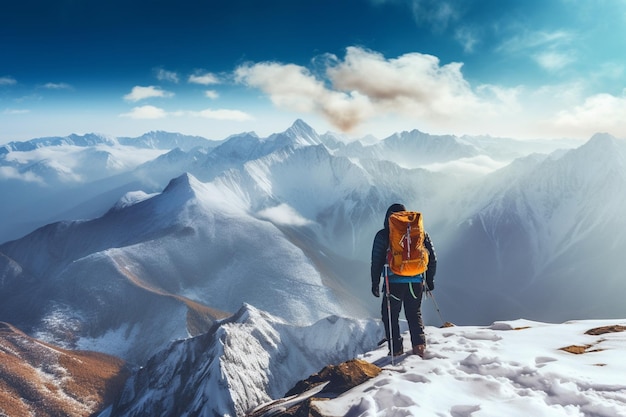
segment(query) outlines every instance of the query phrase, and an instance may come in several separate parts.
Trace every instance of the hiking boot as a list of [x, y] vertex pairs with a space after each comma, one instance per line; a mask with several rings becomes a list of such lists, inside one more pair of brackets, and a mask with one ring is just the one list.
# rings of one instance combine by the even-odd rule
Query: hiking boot
[[417, 345], [413, 346], [412, 353], [421, 357], [422, 358], [424, 358], [425, 348], [425, 344], [419, 344], [421, 345]]
[[[399, 349], [394, 352], [393, 356], [399, 356], [403, 354], [404, 353], [402, 345], [400, 345]], [[391, 356], [391, 352], [389, 350], [388, 355], [389, 356]]]

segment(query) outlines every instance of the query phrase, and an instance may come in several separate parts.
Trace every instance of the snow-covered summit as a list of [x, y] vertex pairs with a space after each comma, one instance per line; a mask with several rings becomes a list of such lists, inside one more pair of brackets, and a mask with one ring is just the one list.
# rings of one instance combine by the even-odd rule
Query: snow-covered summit
[[313, 146], [321, 144], [322, 142], [317, 132], [310, 126], [300, 119], [297, 119], [292, 125], [292, 126], [282, 133], [284, 135], [290, 138], [294, 141], [294, 144], [304, 146], [313, 145]]
[[463, 416], [626, 416], [626, 383], [623, 377], [626, 371], [626, 365], [622, 358], [626, 351], [626, 320], [585, 320], [556, 324], [519, 320], [494, 323], [485, 327], [473, 326], [427, 329], [428, 344], [425, 360], [412, 356], [401, 359], [396, 366], [390, 366], [382, 348], [366, 354], [362, 357], [383, 367], [382, 374], [334, 399], [314, 401], [311, 405], [323, 417], [356, 416], [436, 416], [440, 415]]

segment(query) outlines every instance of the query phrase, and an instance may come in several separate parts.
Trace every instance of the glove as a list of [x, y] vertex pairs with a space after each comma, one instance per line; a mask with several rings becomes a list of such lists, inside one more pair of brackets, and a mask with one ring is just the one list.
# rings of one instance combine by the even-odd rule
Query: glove
[[434, 277], [431, 276], [426, 278], [426, 284], [429, 291], [433, 291], [435, 288], [434, 281]]
[[378, 298], [379, 296], [380, 298], [380, 292], [379, 285], [377, 284], [372, 284], [371, 291], [374, 296]]

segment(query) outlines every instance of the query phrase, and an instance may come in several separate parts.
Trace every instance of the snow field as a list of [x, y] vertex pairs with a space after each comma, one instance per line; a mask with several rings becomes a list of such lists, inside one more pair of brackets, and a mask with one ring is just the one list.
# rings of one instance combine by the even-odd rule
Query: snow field
[[[497, 322], [488, 327], [427, 328], [428, 343], [425, 360], [413, 355], [407, 356], [394, 366], [386, 365], [381, 375], [333, 400], [315, 402], [315, 406], [326, 416], [374, 417], [419, 415], [465, 417], [508, 416], [586, 416], [609, 417], [626, 416], [626, 363], [623, 359], [626, 348], [626, 334], [622, 332], [593, 336], [584, 334], [588, 329], [614, 324], [624, 324], [624, 320], [591, 320], [552, 324], [518, 320], [507, 322]], [[385, 347], [363, 355], [363, 359], [376, 363], [388, 363]], [[587, 346], [587, 353], [575, 355], [559, 349], [570, 345]], [[410, 349], [408, 334], [405, 334], [405, 350]]]

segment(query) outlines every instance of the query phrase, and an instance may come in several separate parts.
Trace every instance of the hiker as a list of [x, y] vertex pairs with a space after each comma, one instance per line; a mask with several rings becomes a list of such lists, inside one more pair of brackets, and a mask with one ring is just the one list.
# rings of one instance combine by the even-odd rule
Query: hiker
[[[387, 304], [387, 300], [383, 299], [381, 309], [384, 326], [389, 348], [389, 354], [395, 356], [403, 354], [403, 345], [399, 327], [399, 316], [402, 306], [404, 306], [405, 316], [408, 323], [412, 346], [412, 353], [423, 357], [426, 343], [421, 310], [421, 303], [424, 286], [424, 277], [429, 290], [434, 290], [434, 279], [436, 272], [436, 254], [428, 234], [424, 233], [424, 246], [428, 252], [428, 262], [426, 271], [422, 274], [411, 276], [404, 276], [396, 275], [387, 267], [389, 286], [389, 307]], [[380, 297], [380, 280], [385, 271], [389, 246], [389, 219], [392, 213], [406, 211], [405, 206], [397, 203], [391, 205], [387, 210], [384, 221], [384, 228], [378, 231], [373, 241], [371, 263], [371, 270], [372, 294], [376, 297]], [[390, 336], [388, 308], [391, 312], [391, 332], [393, 340]], [[387, 292], [383, 281], [383, 294]]]

